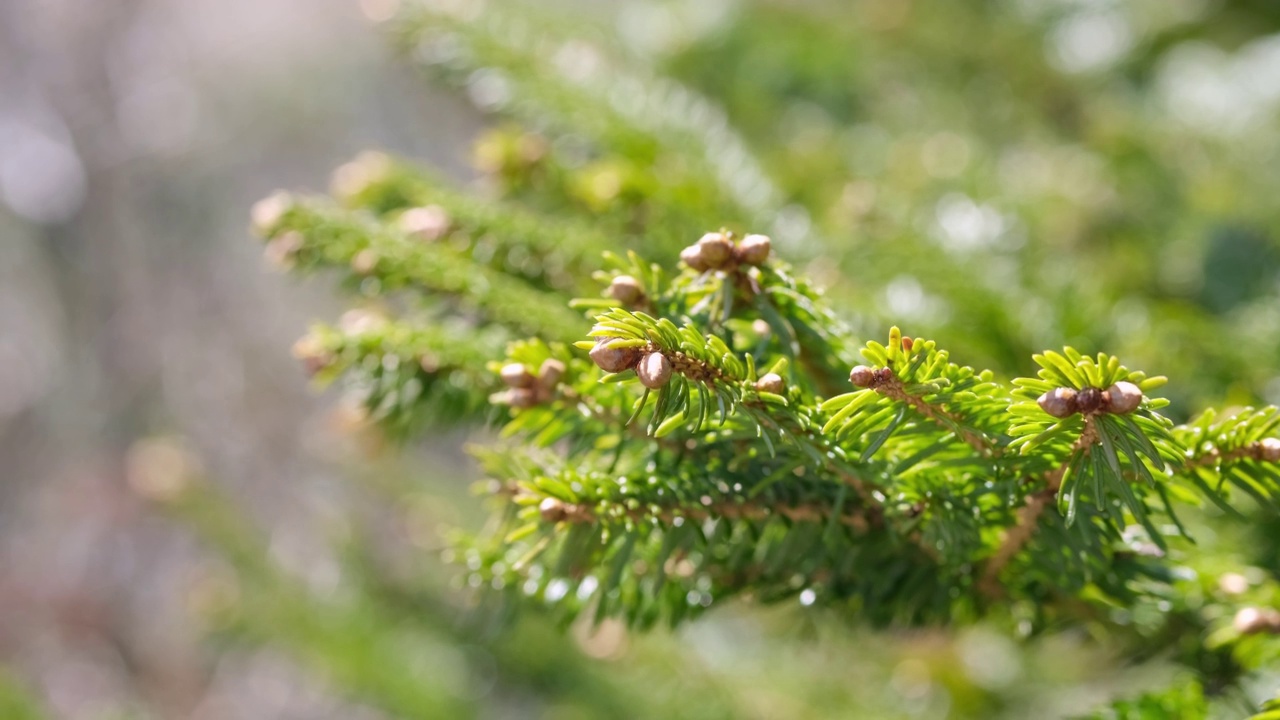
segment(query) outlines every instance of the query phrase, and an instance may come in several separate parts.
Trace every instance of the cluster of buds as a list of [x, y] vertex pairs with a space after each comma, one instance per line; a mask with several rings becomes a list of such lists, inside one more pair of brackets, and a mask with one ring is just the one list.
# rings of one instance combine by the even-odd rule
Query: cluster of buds
[[1266, 633], [1271, 634], [1280, 634], [1280, 610], [1271, 608], [1244, 607], [1237, 612], [1233, 619], [1233, 627], [1240, 633], [1245, 635]]
[[1038, 404], [1048, 414], [1057, 418], [1065, 418], [1077, 413], [1088, 415], [1101, 413], [1126, 414], [1137, 410], [1143, 399], [1143, 393], [1137, 385], [1121, 380], [1105, 390], [1092, 387], [1087, 387], [1077, 391], [1071, 388], [1062, 387], [1046, 392], [1038, 398]]
[[564, 363], [554, 358], [548, 358], [541, 365], [536, 376], [523, 363], [509, 363], [501, 368], [500, 376], [504, 384], [508, 386], [508, 390], [495, 397], [500, 402], [519, 408], [527, 408], [546, 403], [554, 397], [556, 387], [565, 373], [566, 367]]
[[634, 347], [612, 348], [608, 347], [609, 343], [619, 339], [615, 337], [600, 337], [590, 352], [590, 358], [604, 371], [614, 373], [622, 372], [634, 368], [642, 384], [647, 388], [656, 389], [663, 387], [669, 382], [673, 369], [671, 362], [663, 353], [654, 351], [648, 352], [641, 348]]
[[591, 361], [606, 373], [620, 373], [634, 369], [644, 387], [656, 390], [671, 381], [671, 361], [661, 352], [647, 352], [641, 347], [608, 347], [609, 343], [619, 339], [615, 337], [603, 337], [595, 341], [595, 347], [591, 348]]
[[768, 236], [757, 234], [747, 235], [735, 245], [730, 232], [720, 231], [705, 234], [694, 244], [684, 249], [680, 255], [681, 260], [692, 269], [698, 272], [731, 269], [739, 265], [761, 266], [768, 260], [771, 249], [771, 241]]
[[851, 383], [856, 387], [863, 388], [872, 388], [883, 385], [892, 380], [895, 376], [892, 370], [888, 367], [877, 369], [866, 366], [860, 365], [852, 368], [849, 378]]

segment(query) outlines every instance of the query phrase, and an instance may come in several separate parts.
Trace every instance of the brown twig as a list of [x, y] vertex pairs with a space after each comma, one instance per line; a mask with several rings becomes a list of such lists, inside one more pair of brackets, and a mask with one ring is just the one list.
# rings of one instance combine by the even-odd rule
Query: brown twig
[[[1054, 499], [1060, 489], [1070, 458], [1061, 465], [1044, 476], [1044, 487], [1028, 496], [1025, 504], [1018, 512], [1016, 524], [1008, 530], [993, 556], [988, 560], [978, 584], [979, 591], [990, 598], [1003, 597], [1004, 591], [998, 576], [1012, 559], [1025, 547], [1037, 530], [1039, 520], [1045, 509]], [[1086, 415], [1084, 428], [1080, 436], [1072, 446], [1071, 455], [1080, 452], [1089, 453], [1100, 440], [1093, 415]]]
[[1000, 453], [1000, 449], [992, 438], [965, 427], [962, 418], [937, 406], [932, 405], [919, 396], [909, 394], [901, 380], [895, 374], [875, 383], [872, 387], [880, 394], [900, 402], [905, 402], [920, 414], [948, 430], [954, 432], [959, 438], [985, 457], [997, 457]]

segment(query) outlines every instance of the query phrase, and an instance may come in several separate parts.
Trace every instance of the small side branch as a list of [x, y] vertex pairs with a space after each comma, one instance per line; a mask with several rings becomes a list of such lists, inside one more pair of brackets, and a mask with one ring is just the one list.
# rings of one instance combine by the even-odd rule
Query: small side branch
[[909, 394], [900, 379], [895, 376], [890, 376], [875, 383], [872, 387], [882, 395], [907, 404], [920, 414], [944, 428], [953, 432], [963, 441], [984, 457], [992, 458], [1000, 455], [1000, 448], [993, 439], [977, 430], [967, 427], [961, 417], [929, 403], [919, 396]]

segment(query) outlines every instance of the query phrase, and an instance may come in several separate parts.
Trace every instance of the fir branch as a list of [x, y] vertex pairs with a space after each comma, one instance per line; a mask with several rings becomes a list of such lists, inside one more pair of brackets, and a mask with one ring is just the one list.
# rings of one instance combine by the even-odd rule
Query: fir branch
[[382, 153], [363, 153], [334, 172], [334, 195], [348, 207], [376, 212], [390, 225], [420, 240], [444, 243], [460, 252], [487, 256], [486, 264], [505, 273], [537, 281], [552, 289], [570, 292], [582, 290], [593, 269], [598, 267], [601, 253], [621, 246], [618, 238], [577, 220], [532, 211], [518, 204], [476, 197], [458, 190], [424, 170], [396, 160]]
[[[711, 195], [710, 207], [723, 217], [749, 218], [756, 227], [777, 215], [778, 193], [742, 141], [724, 122], [723, 112], [687, 88], [629, 65], [609, 48], [565, 35], [574, 20], [566, 19], [545, 33], [532, 31], [537, 19], [511, 5], [476, 15], [433, 8], [423, 3], [406, 3], [391, 27], [400, 44], [449, 80], [461, 84], [477, 82], [476, 71], [502, 91], [486, 109], [498, 110], [536, 126], [550, 125], [592, 140], [599, 148], [625, 148], [655, 164], [668, 166], [688, 177], [669, 179], [667, 185], [700, 187], [703, 196]], [[546, 42], [548, 37], [560, 38], [560, 42]]]
[[295, 198], [290, 199], [268, 231], [271, 242], [290, 241], [289, 263], [301, 271], [319, 268], [343, 269], [348, 280], [365, 293], [384, 293], [396, 290], [414, 290], [455, 299], [466, 308], [496, 322], [527, 333], [554, 337], [572, 337], [580, 319], [560, 302], [521, 281], [488, 268], [438, 243], [422, 242], [402, 232], [372, 222], [367, 217], [314, 200]]

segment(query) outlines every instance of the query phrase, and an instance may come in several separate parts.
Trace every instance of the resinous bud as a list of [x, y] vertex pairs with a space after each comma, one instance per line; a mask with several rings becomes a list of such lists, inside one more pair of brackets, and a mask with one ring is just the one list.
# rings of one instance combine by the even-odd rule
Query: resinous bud
[[533, 388], [521, 387], [516, 387], [507, 391], [507, 395], [508, 403], [513, 407], [523, 409], [533, 407], [539, 403], [539, 398], [537, 393]]
[[659, 352], [652, 352], [641, 359], [636, 369], [637, 375], [644, 386], [651, 389], [657, 389], [667, 384], [671, 378], [672, 366], [666, 356]]
[[1266, 632], [1275, 633], [1280, 632], [1280, 611], [1269, 608], [1244, 607], [1237, 612], [1233, 619], [1233, 627], [1242, 634], [1253, 634]]
[[285, 214], [294, 202], [292, 197], [287, 191], [277, 191], [254, 204], [251, 210], [252, 230], [261, 237], [271, 237], [276, 231]]
[[876, 383], [878, 375], [875, 369], [867, 366], [860, 365], [852, 368], [849, 378], [851, 383], [856, 387], [865, 388], [871, 387]]
[[1037, 401], [1042, 410], [1055, 418], [1065, 418], [1076, 413], [1078, 409], [1076, 391], [1070, 388], [1056, 388], [1040, 396]]
[[1262, 460], [1269, 462], [1280, 462], [1280, 440], [1273, 438], [1264, 438], [1258, 442], [1259, 455]]
[[612, 280], [607, 291], [609, 296], [625, 307], [629, 307], [638, 303], [644, 296], [643, 287], [637, 279], [628, 275], [619, 275]]
[[768, 260], [771, 249], [771, 241], [768, 236], [759, 234], [750, 234], [743, 238], [736, 248], [735, 254], [738, 262], [743, 264], [757, 266], [764, 264]]
[[438, 240], [449, 231], [451, 222], [447, 211], [437, 205], [428, 205], [407, 210], [398, 218], [398, 223], [402, 231], [416, 238], [426, 241]]
[[1108, 398], [1107, 409], [1113, 414], [1126, 414], [1135, 411], [1141, 403], [1143, 398], [1143, 393], [1137, 385], [1123, 380], [1110, 386], [1106, 392]]
[[502, 380], [508, 387], [515, 388], [529, 388], [534, 384], [535, 378], [531, 372], [521, 363], [510, 363], [501, 367], [500, 376]]
[[680, 259], [693, 270], [697, 272], [704, 272], [710, 269], [702, 254], [700, 246], [694, 245], [685, 248], [680, 254]]
[[724, 233], [716, 232], [706, 234], [699, 239], [696, 246], [699, 250], [703, 260], [710, 268], [717, 269], [729, 263], [733, 256], [734, 248], [733, 244]]
[[607, 348], [608, 343], [620, 339], [615, 337], [602, 337], [597, 340], [596, 344], [589, 353], [590, 357], [595, 364], [603, 370], [614, 373], [624, 371], [635, 366], [639, 359], [640, 353], [639, 349], [631, 347], [623, 348]]
[[537, 378], [537, 384], [542, 388], [546, 390], [551, 390], [557, 385], [563, 376], [566, 370], [565, 363], [555, 358], [548, 358], [540, 366]]
[[755, 385], [755, 389], [761, 392], [765, 392], [777, 395], [782, 395], [785, 391], [785, 383], [782, 377], [775, 373], [767, 373], [758, 379]]
[[1076, 402], [1077, 408], [1081, 413], [1086, 414], [1096, 413], [1103, 408], [1104, 402], [1103, 393], [1100, 389], [1092, 387], [1087, 387], [1080, 390], [1076, 396]]
[[553, 523], [565, 520], [567, 516], [567, 511], [563, 502], [556, 498], [549, 497], [542, 500], [539, 506], [539, 512], [541, 517], [544, 522]]

